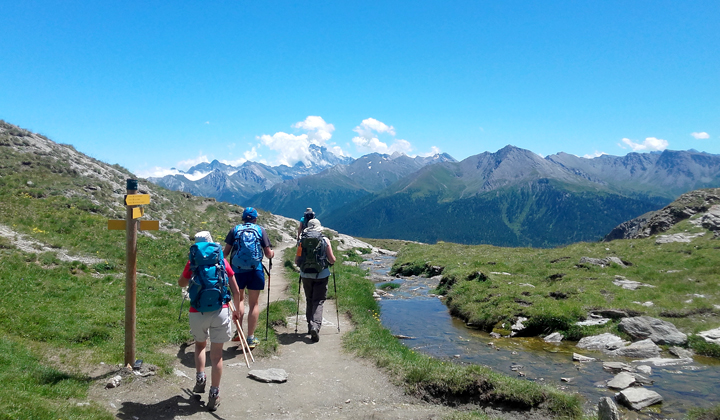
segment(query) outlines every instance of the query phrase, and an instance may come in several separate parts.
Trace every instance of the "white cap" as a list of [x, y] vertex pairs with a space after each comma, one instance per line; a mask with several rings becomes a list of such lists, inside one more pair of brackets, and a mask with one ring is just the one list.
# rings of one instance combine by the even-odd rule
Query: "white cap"
[[200, 231], [195, 234], [195, 243], [206, 242], [214, 242], [210, 233], [211, 232], [205, 231]]

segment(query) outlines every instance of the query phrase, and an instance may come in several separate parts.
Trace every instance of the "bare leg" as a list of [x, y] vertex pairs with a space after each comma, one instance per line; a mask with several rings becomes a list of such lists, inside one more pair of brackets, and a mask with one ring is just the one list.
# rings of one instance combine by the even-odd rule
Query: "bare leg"
[[212, 371], [211, 386], [219, 388], [220, 383], [222, 375], [223, 367], [223, 343], [211, 343], [210, 355], [211, 361]]
[[205, 352], [206, 346], [206, 342], [195, 342], [195, 349], [194, 358], [196, 370], [197, 374], [205, 371], [206, 356]]
[[249, 306], [250, 312], [248, 318], [248, 337], [253, 336], [257, 325], [260, 312], [259, 301], [260, 294], [261, 290], [248, 290], [249, 300]]

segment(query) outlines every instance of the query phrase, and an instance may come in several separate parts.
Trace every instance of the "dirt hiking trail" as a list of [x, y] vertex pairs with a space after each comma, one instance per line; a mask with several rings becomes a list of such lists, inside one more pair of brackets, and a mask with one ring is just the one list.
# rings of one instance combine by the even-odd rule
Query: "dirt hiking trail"
[[[100, 381], [91, 389], [90, 398], [101, 403], [120, 419], [132, 420], [161, 419], [415, 419], [440, 419], [450, 410], [446, 407], [429, 404], [404, 394], [402, 389], [392, 384], [386, 375], [366, 361], [346, 353], [342, 348], [341, 336], [353, 328], [351, 322], [341, 312], [340, 321], [341, 334], [337, 330], [337, 318], [335, 300], [327, 300], [324, 306], [324, 319], [319, 342], [312, 343], [303, 316], [305, 302], [300, 303], [301, 317], [297, 335], [295, 331], [294, 315], [288, 327], [278, 329], [279, 350], [276, 355], [255, 359], [248, 370], [237, 342], [226, 342], [223, 358], [224, 369], [220, 389], [221, 403], [217, 411], [210, 413], [206, 407], [209, 385], [203, 395], [192, 394], [195, 378], [193, 344], [168, 351], [176, 351], [175, 374], [162, 378], [136, 379], [130, 383], [126, 378], [118, 388], [104, 389], [105, 381]], [[286, 299], [286, 287], [297, 287], [297, 276], [290, 280], [281, 264], [275, 264], [271, 271], [270, 300]], [[264, 383], [248, 377], [249, 370], [265, 370], [272, 368], [283, 369], [289, 375], [286, 383]], [[263, 292], [260, 299], [262, 309], [267, 305], [267, 295]], [[282, 244], [276, 251], [279, 258], [287, 244]], [[206, 372], [210, 375], [210, 360], [208, 352]], [[187, 314], [182, 318], [187, 323]]]

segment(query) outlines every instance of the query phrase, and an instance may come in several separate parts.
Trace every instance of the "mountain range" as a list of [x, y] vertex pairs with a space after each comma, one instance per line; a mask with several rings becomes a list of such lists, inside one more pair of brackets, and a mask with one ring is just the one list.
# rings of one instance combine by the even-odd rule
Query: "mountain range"
[[507, 246], [553, 247], [580, 241], [597, 241], [621, 223], [665, 206], [683, 193], [696, 189], [720, 186], [720, 156], [691, 150], [642, 153], [630, 153], [622, 157], [606, 155], [590, 159], [563, 153], [542, 157], [528, 150], [509, 145], [494, 153], [486, 152], [471, 156], [459, 162], [447, 154], [412, 158], [402, 154], [384, 155], [375, 153], [342, 161], [323, 148], [314, 148], [315, 156], [324, 156], [323, 164], [299, 164], [294, 167], [270, 167], [249, 161], [237, 169], [215, 162], [189, 170], [214, 171], [198, 181], [190, 181], [183, 175], [152, 180], [160, 185], [243, 205], [252, 205], [280, 215], [297, 218], [306, 207], [312, 207], [325, 225], [355, 236], [413, 240], [433, 243], [439, 241]]

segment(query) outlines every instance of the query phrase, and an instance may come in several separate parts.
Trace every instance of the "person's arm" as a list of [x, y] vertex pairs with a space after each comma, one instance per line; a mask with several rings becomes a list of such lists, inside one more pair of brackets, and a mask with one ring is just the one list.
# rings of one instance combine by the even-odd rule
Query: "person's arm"
[[178, 279], [178, 284], [180, 287], [184, 287], [188, 286], [192, 275], [189, 266], [189, 260], [186, 264], [182, 273]]
[[325, 237], [325, 239], [327, 246], [327, 255], [329, 264], [333, 265], [336, 261], [336, 259], [334, 255], [331, 243], [329, 239]]
[[224, 257], [227, 258], [229, 257], [232, 250], [232, 245], [228, 244], [227, 243], [224, 247], [223, 252]]
[[272, 259], [274, 256], [274, 250], [272, 250], [272, 248], [268, 246], [268, 247], [263, 248], [264, 254], [267, 258]]
[[231, 290], [232, 296], [232, 300], [236, 309], [233, 313], [233, 319], [239, 319], [239, 312], [237, 311], [240, 300], [240, 291], [237, 283], [234, 278], [234, 274], [227, 260], [223, 260], [225, 265], [229, 280], [229, 285]]
[[185, 287], [189, 285], [190, 278], [183, 277], [185, 276], [181, 274], [178, 280], [178, 285], [181, 287]]

